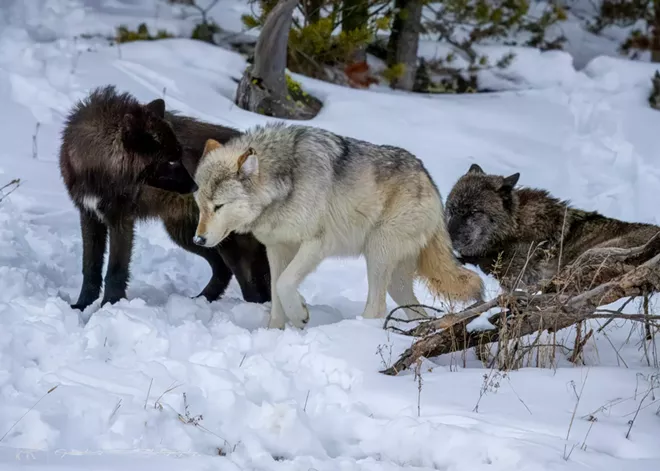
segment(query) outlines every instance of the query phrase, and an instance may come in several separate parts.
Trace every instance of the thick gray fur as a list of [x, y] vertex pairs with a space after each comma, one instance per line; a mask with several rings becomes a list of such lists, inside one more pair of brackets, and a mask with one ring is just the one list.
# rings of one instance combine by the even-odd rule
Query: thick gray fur
[[[521, 174], [515, 173], [507, 177], [499, 175], [486, 174], [480, 166], [473, 164], [465, 175], [460, 177], [449, 193], [446, 203], [446, 212], [449, 232], [455, 250], [459, 252], [463, 262], [478, 265], [485, 273], [496, 274], [505, 288], [510, 288], [522, 272], [520, 288], [537, 284], [549, 280], [557, 273], [559, 266], [565, 267], [573, 262], [588, 249], [606, 247], [628, 248], [642, 246], [660, 231], [660, 227], [649, 224], [627, 222], [603, 216], [597, 212], [586, 211], [572, 207], [568, 202], [557, 199], [544, 190], [531, 188], [515, 188]], [[604, 271], [599, 282], [608, 281]]]

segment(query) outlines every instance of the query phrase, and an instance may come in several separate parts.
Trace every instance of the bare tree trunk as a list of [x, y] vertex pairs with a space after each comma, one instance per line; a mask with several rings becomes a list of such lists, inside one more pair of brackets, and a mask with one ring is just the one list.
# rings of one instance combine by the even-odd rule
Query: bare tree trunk
[[285, 75], [289, 32], [291, 27], [293, 11], [300, 0], [280, 0], [269, 14], [263, 26], [255, 48], [254, 65], [247, 67], [237, 89], [235, 103], [243, 109], [269, 116], [291, 119], [310, 119], [316, 115], [321, 107], [321, 102], [306, 94], [298, 97], [293, 95], [288, 89]]
[[396, 16], [393, 22], [392, 29], [388, 45], [388, 67], [403, 66], [403, 72], [401, 76], [392, 80], [390, 86], [395, 89], [412, 91], [414, 83], [417, 61], [417, 55], [421, 25], [421, 16], [423, 4], [423, 0], [395, 0], [395, 7]]
[[651, 29], [652, 30], [651, 47], [651, 62], [660, 62], [660, 0], [653, 0], [654, 16], [654, 23]]

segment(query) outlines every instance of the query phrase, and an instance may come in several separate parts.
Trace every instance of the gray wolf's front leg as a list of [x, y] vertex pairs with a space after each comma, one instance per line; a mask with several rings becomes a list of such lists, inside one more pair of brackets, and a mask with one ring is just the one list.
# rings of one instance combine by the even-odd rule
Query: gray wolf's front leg
[[309, 319], [309, 313], [297, 289], [302, 280], [317, 267], [326, 256], [321, 238], [302, 242], [298, 251], [291, 262], [285, 269], [279, 278], [276, 283], [276, 289], [281, 305], [286, 316], [291, 322], [295, 326], [302, 329]]
[[286, 315], [282, 307], [277, 291], [277, 282], [283, 272], [295, 255], [298, 249], [298, 245], [276, 244], [266, 246], [266, 250], [271, 274], [271, 298], [272, 304], [269, 324], [269, 328], [283, 329], [286, 322]]

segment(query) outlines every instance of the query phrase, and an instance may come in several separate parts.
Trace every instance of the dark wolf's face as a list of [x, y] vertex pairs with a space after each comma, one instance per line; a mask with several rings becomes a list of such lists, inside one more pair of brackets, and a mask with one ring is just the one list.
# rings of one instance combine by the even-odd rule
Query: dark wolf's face
[[138, 182], [164, 190], [184, 194], [195, 192], [197, 187], [190, 173], [184, 165], [182, 148], [171, 127], [165, 120], [165, 102], [161, 99], [157, 99], [135, 111], [125, 115], [122, 125], [122, 139], [124, 148], [136, 157], [140, 166]]
[[514, 213], [517, 203], [513, 189], [519, 178], [519, 173], [506, 177], [485, 174], [483, 170], [477, 165], [473, 164], [465, 175], [460, 178], [449, 193], [446, 204], [446, 215], [448, 228], [454, 249], [458, 251], [463, 257], [483, 255], [515, 230], [515, 222]]

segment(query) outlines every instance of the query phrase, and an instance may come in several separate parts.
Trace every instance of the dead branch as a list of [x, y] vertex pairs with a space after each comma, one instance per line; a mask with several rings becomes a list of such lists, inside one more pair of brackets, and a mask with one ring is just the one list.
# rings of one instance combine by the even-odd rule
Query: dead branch
[[[381, 373], [395, 375], [408, 368], [421, 357], [433, 357], [497, 341], [504, 323], [515, 325], [515, 337], [520, 338], [538, 331], [557, 331], [588, 319], [617, 317], [623, 319], [641, 321], [658, 320], [660, 316], [634, 315], [606, 312], [598, 308], [623, 298], [639, 296], [660, 291], [660, 253], [616, 279], [574, 296], [550, 293], [531, 295], [520, 293], [506, 294], [455, 315], [450, 320], [434, 319], [411, 330], [410, 335], [425, 335], [404, 352], [395, 364]], [[500, 306], [502, 313], [490, 319], [496, 330], [467, 332], [467, 325], [474, 319], [490, 309]], [[638, 256], [641, 252], [633, 249], [629, 253], [633, 257]], [[644, 246], [648, 246], [653, 240]]]
[[642, 246], [630, 248], [609, 247], [589, 249], [579, 256], [576, 260], [559, 271], [542, 289], [545, 292], [575, 293], [589, 289], [595, 285], [606, 283], [624, 274], [660, 253], [660, 231]]
[[12, 193], [19, 187], [21, 183], [21, 179], [15, 179], [0, 187], [0, 202], [7, 197]]

